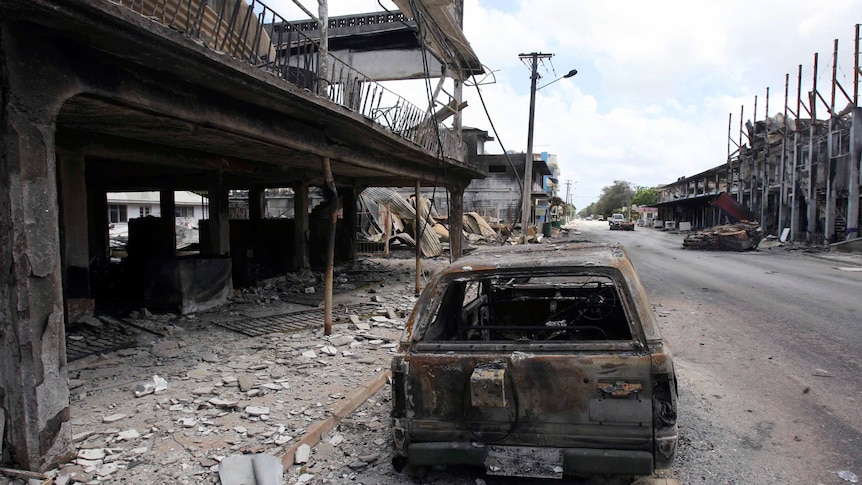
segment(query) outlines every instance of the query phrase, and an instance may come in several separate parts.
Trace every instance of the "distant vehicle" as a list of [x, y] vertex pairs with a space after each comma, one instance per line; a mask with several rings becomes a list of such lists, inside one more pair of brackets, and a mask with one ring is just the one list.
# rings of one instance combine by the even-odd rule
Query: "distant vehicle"
[[603, 215], [599, 215], [597, 220], [600, 221], [605, 221], [605, 216]]
[[590, 216], [588, 216], [584, 219], [587, 221], [592, 221], [592, 217]]
[[624, 230], [633, 231], [635, 226], [634, 222], [630, 221], [627, 221], [624, 215], [620, 213], [613, 213], [609, 222], [609, 226], [610, 230]]
[[435, 274], [418, 300], [392, 360], [392, 421], [395, 467], [420, 476], [423, 467], [450, 464], [483, 466], [489, 475], [560, 478], [564, 475], [651, 475], [655, 468], [668, 468], [677, 448], [677, 386], [671, 354], [661, 335], [654, 312], [625, 250], [619, 245], [575, 244], [565, 247], [525, 245], [495, 249], [462, 259]]

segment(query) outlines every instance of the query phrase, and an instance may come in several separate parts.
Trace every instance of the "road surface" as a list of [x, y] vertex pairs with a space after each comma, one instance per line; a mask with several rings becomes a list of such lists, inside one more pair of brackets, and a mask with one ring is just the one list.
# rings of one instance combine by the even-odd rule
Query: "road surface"
[[606, 222], [576, 222], [571, 237], [620, 242], [628, 250], [659, 316], [659, 323], [674, 352], [680, 388], [680, 446], [673, 474], [684, 484], [841, 484], [851, 483], [838, 474], [848, 471], [862, 477], [862, 267], [862, 257], [807, 253], [779, 248], [739, 253], [682, 249], [682, 235], [639, 227], [633, 232], [610, 231]]

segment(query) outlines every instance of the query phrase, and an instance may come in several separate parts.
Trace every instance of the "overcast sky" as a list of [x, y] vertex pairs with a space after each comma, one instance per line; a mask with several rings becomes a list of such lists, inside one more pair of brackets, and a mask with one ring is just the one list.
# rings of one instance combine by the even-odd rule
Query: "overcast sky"
[[[852, 95], [854, 25], [862, 21], [862, 10], [856, 0], [786, 0], [656, 1], [618, 0], [611, 3], [574, 0], [465, 0], [464, 31], [479, 59], [492, 72], [495, 82], [480, 87], [506, 150], [526, 152], [530, 80], [528, 67], [519, 60], [518, 53], [542, 52], [555, 54], [550, 63], [540, 66], [540, 86], [575, 68], [579, 73], [573, 78], [560, 80], [537, 93], [534, 151], [554, 153], [559, 159], [561, 182], [573, 181], [573, 203], [580, 209], [596, 200], [602, 188], [619, 179], [645, 186], [664, 184], [726, 162], [728, 115], [733, 112], [733, 138], [737, 140], [740, 107], [744, 105], [745, 119], [753, 118], [754, 96], [758, 96], [757, 119], [764, 119], [766, 87], [770, 87], [769, 115], [783, 111], [785, 73], [790, 73], [791, 107], [795, 108], [797, 65], [803, 64], [803, 94], [810, 89], [814, 54], [819, 51], [818, 89], [828, 101], [834, 39], [839, 39], [838, 79]], [[473, 87], [466, 87], [464, 125], [492, 131]], [[330, 16], [382, 10], [375, 0], [329, 0]], [[278, 0], [273, 4], [284, 5], [285, 18], [301, 18], [289, 0]], [[500, 154], [500, 145], [488, 142], [485, 150]], [[301, 0], [311, 10], [317, 12], [317, 1]], [[388, 8], [396, 8], [389, 0], [380, 0]], [[847, 105], [839, 96], [836, 105]]]

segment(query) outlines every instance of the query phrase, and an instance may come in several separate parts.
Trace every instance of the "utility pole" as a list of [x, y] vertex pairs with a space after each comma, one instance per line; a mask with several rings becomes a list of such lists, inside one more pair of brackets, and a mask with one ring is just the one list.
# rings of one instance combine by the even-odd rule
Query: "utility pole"
[[527, 149], [525, 160], [524, 184], [522, 196], [522, 203], [521, 226], [524, 244], [528, 244], [528, 230], [531, 212], [532, 173], [533, 151], [533, 140], [535, 105], [536, 89], [538, 77], [537, 69], [539, 59], [550, 59], [554, 54], [538, 53], [534, 52], [529, 54], [519, 54], [519, 59], [531, 59], [531, 84], [529, 113]]
[[570, 221], [569, 213], [570, 211], [570, 189], [572, 184], [571, 180], [566, 180], [566, 192], [565, 207], [566, 223], [568, 224]]

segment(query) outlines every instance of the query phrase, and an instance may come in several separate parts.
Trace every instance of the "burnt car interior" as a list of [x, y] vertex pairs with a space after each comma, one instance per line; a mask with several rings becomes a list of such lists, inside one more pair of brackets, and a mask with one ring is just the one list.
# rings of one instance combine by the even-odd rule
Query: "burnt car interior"
[[617, 282], [611, 276], [603, 274], [582, 275], [523, 276], [500, 276], [454, 281], [449, 285], [424, 339], [428, 342], [455, 341], [587, 341], [632, 340], [632, 332]]

